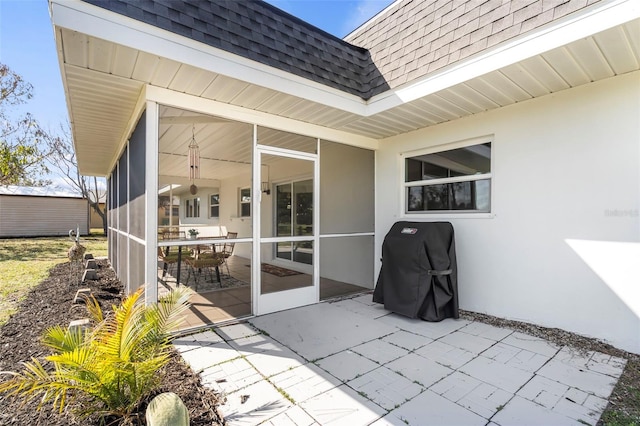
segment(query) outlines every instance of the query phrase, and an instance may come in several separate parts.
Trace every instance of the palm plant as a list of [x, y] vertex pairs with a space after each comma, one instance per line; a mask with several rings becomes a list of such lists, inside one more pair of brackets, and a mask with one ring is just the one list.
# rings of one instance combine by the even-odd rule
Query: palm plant
[[176, 329], [182, 321], [184, 312], [189, 308], [188, 300], [192, 293], [188, 287], [179, 287], [159, 299], [157, 304], [147, 305], [139, 302], [145, 288], [140, 289], [122, 301], [121, 306], [113, 306], [113, 313], [105, 317], [97, 301], [92, 296], [87, 301], [87, 310], [95, 325], [90, 329], [75, 328], [67, 329], [57, 326], [47, 329], [42, 342], [53, 350], [53, 354], [45, 358], [54, 366], [51, 372], [37, 359], [25, 363], [22, 373], [2, 372], [11, 376], [9, 380], [0, 383], [0, 392], [23, 396], [27, 401], [40, 395], [41, 399], [38, 409], [50, 402], [62, 412], [68, 405], [68, 399], [81, 394], [87, 396], [89, 401], [78, 414], [85, 415], [96, 414], [104, 418], [111, 415], [128, 419], [137, 405], [159, 385], [157, 371], [168, 362], [171, 348], [170, 333]]

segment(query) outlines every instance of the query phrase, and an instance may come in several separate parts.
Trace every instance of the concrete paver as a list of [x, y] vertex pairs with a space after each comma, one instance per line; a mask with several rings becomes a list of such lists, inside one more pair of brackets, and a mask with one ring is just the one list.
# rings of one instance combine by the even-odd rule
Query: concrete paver
[[381, 367], [370, 372], [358, 377], [347, 383], [347, 385], [355, 390], [360, 394], [376, 403], [386, 410], [391, 410], [399, 406], [422, 392], [423, 387], [385, 367]]
[[455, 372], [430, 388], [430, 390], [453, 402], [454, 402], [487, 419], [491, 418], [499, 409], [513, 397], [513, 394], [459, 372]]
[[230, 346], [226, 342], [221, 342], [212, 345], [208, 345], [182, 353], [183, 359], [189, 364], [193, 371], [198, 373], [207, 368], [215, 365], [238, 357], [240, 355]]
[[484, 338], [496, 341], [500, 341], [509, 335], [513, 333], [513, 330], [503, 328], [495, 327], [495, 326], [478, 322], [473, 322], [459, 329], [459, 331], [464, 333], [469, 334], [476, 336], [480, 336]]
[[360, 302], [353, 299], [345, 299], [333, 303], [339, 307], [343, 308], [347, 310], [373, 319], [390, 314], [384, 308], [381, 304], [369, 304]]
[[500, 426], [519, 426], [523, 425], [540, 426], [562, 426], [569, 425], [576, 426], [576, 421], [559, 413], [555, 413], [547, 408], [525, 399], [518, 396], [516, 396], [507, 404], [490, 420]]
[[300, 407], [304, 410], [321, 425], [342, 426], [363, 426], [371, 424], [388, 412], [368, 399], [362, 396], [346, 385], [342, 385], [301, 403]]
[[489, 384], [483, 382], [466, 395], [457, 401], [456, 403], [485, 418], [489, 418], [492, 416], [504, 406], [514, 395]]
[[508, 392], [515, 393], [533, 377], [533, 373], [511, 367], [493, 360], [479, 356], [460, 368], [459, 371], [484, 382], [495, 386]]
[[237, 339], [228, 342], [230, 346], [236, 350], [241, 354], [247, 356], [257, 353], [272, 351], [277, 351], [282, 347], [279, 343], [267, 336], [260, 334]]
[[379, 368], [379, 364], [364, 357], [351, 350], [346, 350], [315, 362], [319, 367], [328, 372], [342, 381], [346, 382], [358, 376], [366, 373], [374, 369]]
[[282, 395], [268, 381], [262, 381], [227, 395], [227, 402], [221, 406], [221, 411], [224, 416], [231, 425], [256, 425], [270, 419], [283, 412], [292, 406], [292, 403]]
[[281, 347], [277, 350], [257, 353], [246, 357], [246, 360], [256, 368], [263, 376], [268, 377], [272, 376], [292, 368], [298, 367], [306, 363], [304, 359], [286, 347]]
[[397, 330], [393, 327], [377, 323], [368, 317], [354, 313], [330, 303], [321, 303], [304, 307], [304, 315], [296, 309], [289, 310], [254, 318], [249, 321], [261, 330], [266, 330], [271, 337], [290, 348], [310, 362], [350, 348], [359, 344], [390, 334]]
[[430, 360], [424, 358], [414, 353], [410, 353], [403, 357], [397, 359], [385, 365], [389, 369], [417, 383], [425, 388], [429, 387], [454, 372], [454, 370]]
[[415, 350], [433, 341], [432, 339], [420, 335], [414, 334], [403, 330], [399, 330], [391, 334], [382, 338], [382, 340], [397, 346], [405, 349], [411, 351]]
[[379, 364], [385, 364], [396, 359], [408, 354], [407, 350], [380, 339], [376, 339], [366, 343], [353, 347], [352, 350], [357, 353]]
[[625, 366], [625, 360], [596, 352], [575, 351], [523, 333], [476, 322], [449, 319], [435, 324], [387, 313], [367, 295], [330, 303], [323, 303], [254, 318], [247, 322], [212, 329], [175, 339], [173, 344], [194, 371], [200, 374], [202, 383], [228, 397], [221, 410], [230, 425], [314, 426], [319, 425], [393, 425], [454, 424], [499, 426], [529, 424], [533, 425], [596, 424], [607, 403], [607, 399]]
[[626, 360], [616, 357], [596, 352], [593, 352], [591, 358], [585, 365], [588, 370], [608, 375], [617, 378], [622, 374], [626, 365]]
[[250, 324], [244, 323], [235, 324], [221, 327], [218, 330], [219, 335], [226, 341], [239, 339], [259, 334], [260, 332], [254, 328]]
[[475, 354], [479, 354], [492, 346], [496, 343], [494, 340], [484, 338], [480, 336], [463, 333], [459, 331], [455, 331], [439, 339], [439, 341]]
[[307, 413], [300, 407], [296, 405], [279, 414], [267, 422], [263, 423], [264, 426], [319, 426], [319, 424]]
[[414, 352], [423, 357], [439, 363], [450, 368], [455, 369], [459, 368], [476, 357], [476, 354], [450, 345], [438, 340], [421, 347]]
[[595, 424], [607, 404], [606, 400], [578, 389], [573, 388], [553, 380], [540, 376], [536, 376], [518, 391], [517, 395], [534, 402], [548, 409], [552, 412], [566, 416], [578, 422]]
[[305, 365], [290, 369], [274, 376], [270, 380], [277, 388], [281, 389], [285, 392], [297, 403], [304, 401], [317, 395], [332, 389], [340, 385], [341, 381], [328, 374], [323, 370], [312, 364]]
[[224, 362], [208, 368], [204, 369], [201, 374], [201, 379], [203, 384], [215, 390], [226, 394], [234, 392], [257, 382], [263, 380], [263, 376], [250, 364], [244, 358], [237, 358], [230, 361]]
[[563, 348], [560, 352], [539, 370], [537, 374], [603, 398], [608, 398], [617, 382], [617, 378], [595, 371], [591, 371], [580, 367], [589, 363], [590, 357], [586, 357], [574, 350], [567, 348]]
[[426, 421], [429, 424], [445, 426], [449, 425], [454, 426], [464, 425], [469, 426], [484, 426], [487, 422], [487, 420], [456, 404], [428, 390], [391, 412], [378, 422], [373, 424], [377, 426], [388, 425], [403, 425], [420, 426], [425, 424]]
[[174, 347], [180, 352], [184, 352], [204, 346], [222, 342], [224, 340], [219, 335], [212, 331], [210, 330], [195, 335], [183, 336], [178, 338], [173, 341]]
[[392, 326], [397, 328], [433, 339], [438, 339], [471, 323], [469, 321], [463, 320], [446, 319], [440, 322], [430, 323], [417, 319], [412, 319], [393, 313], [379, 318], [376, 321], [380, 323]]
[[551, 357], [500, 342], [481, 353], [482, 356], [515, 368], [529, 372], [535, 372], [545, 364]]
[[502, 343], [550, 357], [555, 355], [560, 348], [558, 346], [539, 338], [518, 332], [514, 332], [505, 338], [501, 340]]

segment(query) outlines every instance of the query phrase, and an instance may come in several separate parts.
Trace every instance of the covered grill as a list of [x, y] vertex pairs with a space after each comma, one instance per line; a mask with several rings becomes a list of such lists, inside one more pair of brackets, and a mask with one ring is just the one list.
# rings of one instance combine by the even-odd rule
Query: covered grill
[[457, 271], [453, 226], [448, 222], [396, 222], [384, 239], [382, 250], [382, 266], [372, 301], [384, 304], [385, 309], [412, 318], [420, 318], [427, 321], [440, 321], [446, 318], [458, 318]]

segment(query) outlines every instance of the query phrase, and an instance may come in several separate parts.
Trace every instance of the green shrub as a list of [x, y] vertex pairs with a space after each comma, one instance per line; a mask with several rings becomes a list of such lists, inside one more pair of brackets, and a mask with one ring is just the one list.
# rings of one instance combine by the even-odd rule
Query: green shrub
[[45, 358], [53, 367], [49, 372], [37, 358], [24, 364], [22, 373], [2, 372], [11, 376], [9, 380], [0, 383], [0, 391], [28, 399], [42, 397], [38, 409], [50, 402], [62, 412], [68, 405], [68, 400], [83, 394], [90, 403], [83, 402], [82, 411], [76, 411], [78, 415], [86, 416], [96, 414], [102, 417], [115, 416], [127, 419], [142, 400], [158, 387], [159, 381], [157, 371], [168, 362], [171, 346], [170, 335], [181, 323], [185, 312], [189, 307], [188, 300], [192, 292], [186, 287], [181, 287], [160, 298], [158, 304], [146, 305], [140, 301], [144, 288], [140, 289], [122, 301], [121, 306], [113, 306], [113, 313], [105, 317], [97, 301], [92, 297], [87, 300], [87, 308], [94, 325], [87, 329], [77, 328], [67, 329], [57, 326], [47, 329], [42, 342], [54, 352]]

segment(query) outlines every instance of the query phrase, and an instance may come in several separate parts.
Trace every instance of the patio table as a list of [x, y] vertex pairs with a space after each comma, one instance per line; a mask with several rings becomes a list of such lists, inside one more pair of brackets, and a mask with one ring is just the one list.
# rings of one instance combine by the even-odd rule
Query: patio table
[[[216, 245], [221, 244], [216, 242], [210, 243], [188, 244], [181, 244], [186, 241], [194, 241], [191, 239], [181, 237], [179, 238], [168, 238], [163, 241], [167, 243], [176, 243], [166, 246], [168, 255], [171, 247], [176, 246], [178, 250], [177, 264], [176, 281], [179, 285], [181, 277], [181, 267], [183, 246], [193, 247], [194, 250], [199, 254], [203, 246], [210, 246], [213, 253], [217, 253]], [[197, 240], [223, 240], [227, 238], [226, 236], [221, 236], [217, 237], [201, 237]], [[217, 281], [221, 284], [221, 277], [219, 269], [219, 264], [215, 268]]]

